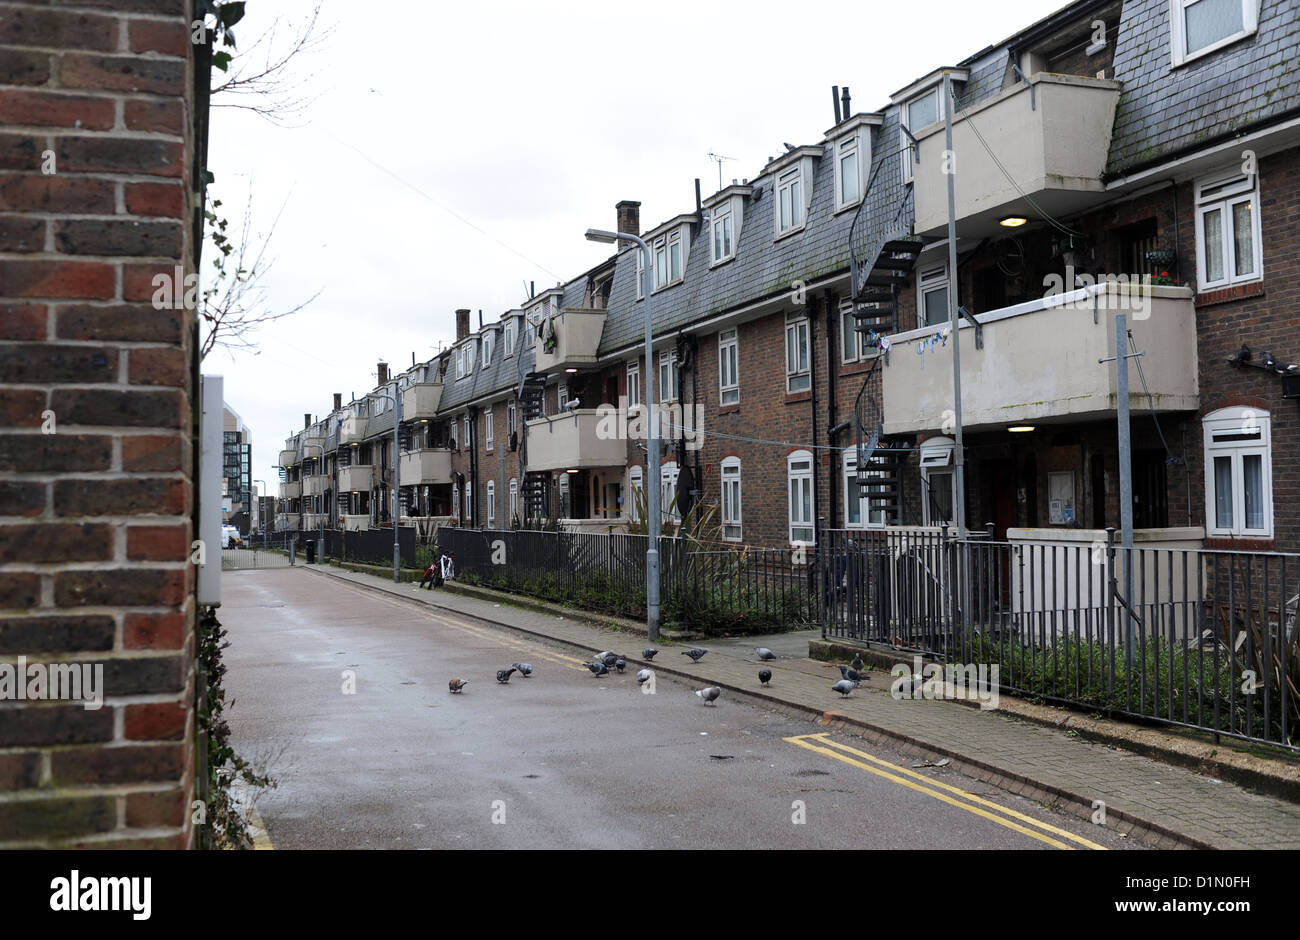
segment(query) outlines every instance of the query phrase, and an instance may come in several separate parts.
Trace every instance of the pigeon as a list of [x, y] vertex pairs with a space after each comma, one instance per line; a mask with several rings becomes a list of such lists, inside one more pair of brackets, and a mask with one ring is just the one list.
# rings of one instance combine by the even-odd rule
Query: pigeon
[[703, 699], [706, 704], [711, 704], [720, 696], [721, 692], [720, 687], [708, 687], [696, 691], [695, 694]]
[[756, 654], [760, 660], [767, 661], [773, 660], [777, 658], [773, 651], [765, 647], [759, 647], [755, 649]]
[[606, 661], [610, 657], [617, 655], [611, 651], [608, 650], [602, 651], [596, 655], [593, 661]]
[[611, 667], [615, 666], [620, 657], [616, 653], [608, 652], [602, 658], [603, 662], [606, 667]]
[[615, 660], [614, 665], [617, 670], [620, 674], [624, 672], [626, 666], [626, 662], [624, 658], [620, 657]]
[[454, 678], [449, 681], [449, 688], [452, 693], [459, 693], [462, 691], [468, 680], [463, 680], [459, 678]]
[[699, 661], [708, 651], [700, 648], [694, 648], [682, 652], [682, 654], [690, 657], [694, 662], [698, 663]]
[[603, 662], [593, 662], [585, 664], [587, 669], [588, 668], [594, 676], [599, 676], [608, 674], [608, 669]]
[[842, 679], [832, 685], [831, 689], [846, 697], [855, 687], [855, 683], [847, 679]]
[[513, 667], [509, 669], [498, 670], [496, 674], [497, 681], [502, 684], [507, 684], [511, 676], [516, 671]]
[[758, 676], [761, 684], [765, 686], [768, 684], [772, 677], [772, 673], [770, 669], [759, 669]]
[[653, 674], [651, 670], [647, 669], [641, 669], [636, 675], [636, 680], [639, 685], [642, 685], [651, 679], [650, 678]]
[[643, 658], [648, 661], [652, 661], [654, 657], [660, 651], [656, 648], [647, 648], [642, 651]]
[[526, 678], [531, 677], [533, 670], [533, 666], [528, 663], [513, 663], [512, 667], [519, 672], [521, 676]]
[[862, 671], [865, 665], [860, 653], [856, 653], [854, 658], [851, 663], [851, 668], [860, 672]]
[[840, 665], [839, 667], [843, 679], [852, 682], [856, 685], [863, 679], [862, 675], [854, 669]]

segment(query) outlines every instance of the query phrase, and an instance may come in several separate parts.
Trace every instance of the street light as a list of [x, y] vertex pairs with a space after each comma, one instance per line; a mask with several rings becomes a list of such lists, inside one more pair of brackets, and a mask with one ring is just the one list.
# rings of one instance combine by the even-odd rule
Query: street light
[[651, 253], [647, 243], [635, 234], [594, 229], [589, 229], [584, 236], [590, 241], [613, 244], [621, 239], [634, 242], [639, 246], [643, 254], [642, 289], [644, 308], [644, 325], [646, 404], [649, 427], [647, 446], [647, 479], [646, 483], [650, 531], [646, 557], [647, 601], [647, 634], [650, 641], [658, 641], [660, 621], [659, 539], [661, 528], [659, 483], [658, 479], [660, 444], [654, 404], [654, 371], [651, 308]]
[[265, 531], [265, 521], [262, 514], [262, 506], [261, 499], [265, 499], [266, 495], [267, 485], [265, 480], [253, 480], [255, 487], [257, 483], [262, 483], [262, 494], [260, 498], [257, 496], [256, 489], [254, 494], [257, 513], [256, 513], [259, 523], [259, 529], [264, 535]]

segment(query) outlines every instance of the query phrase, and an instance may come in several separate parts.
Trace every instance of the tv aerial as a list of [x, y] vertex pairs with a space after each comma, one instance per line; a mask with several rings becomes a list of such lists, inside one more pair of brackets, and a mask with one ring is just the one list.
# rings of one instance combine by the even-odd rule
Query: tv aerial
[[720, 155], [710, 151], [707, 155], [709, 159], [717, 163], [718, 167], [719, 181], [719, 190], [723, 189], [723, 165], [724, 161], [734, 161], [736, 158]]

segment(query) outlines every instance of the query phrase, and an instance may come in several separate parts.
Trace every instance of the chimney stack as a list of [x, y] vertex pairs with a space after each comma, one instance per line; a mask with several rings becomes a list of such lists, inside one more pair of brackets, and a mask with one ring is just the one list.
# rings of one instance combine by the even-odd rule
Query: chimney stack
[[456, 341], [458, 342], [468, 337], [470, 332], [470, 308], [462, 308], [456, 310]]
[[333, 410], [336, 412], [342, 409], [341, 393], [333, 393]]
[[850, 90], [848, 86], [844, 86], [841, 93], [842, 105], [842, 115], [844, 120], [848, 120], [852, 116], [851, 107], [851, 101]]
[[304, 413], [304, 429], [310, 428], [311, 423], [311, 413]]
[[840, 91], [839, 86], [832, 86], [832, 96], [834, 108], [835, 120], [835, 126], [843, 121], [841, 110]]
[[388, 381], [388, 367], [386, 362], [379, 362], [377, 365], [378, 385], [381, 386], [385, 385]]
[[623, 200], [616, 204], [617, 218], [617, 231], [640, 235], [641, 231], [639, 219], [639, 212], [640, 202], [627, 200]]

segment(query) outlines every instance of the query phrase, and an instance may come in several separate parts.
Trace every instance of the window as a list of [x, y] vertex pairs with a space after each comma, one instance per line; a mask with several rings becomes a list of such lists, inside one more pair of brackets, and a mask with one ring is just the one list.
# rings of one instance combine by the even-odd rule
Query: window
[[636, 297], [638, 301], [644, 299], [644, 269], [645, 255], [639, 246], [632, 251], [635, 255], [636, 265]]
[[513, 526], [518, 518], [518, 482], [517, 478], [513, 478], [509, 481], [508, 494], [508, 505], [509, 517], [506, 524]]
[[473, 492], [473, 486], [467, 483], [464, 494], [465, 498], [465, 505], [464, 509], [465, 515], [465, 520], [472, 525], [474, 517], [472, 512]]
[[471, 424], [468, 414], [464, 417], [463, 424], [464, 429], [463, 446], [467, 449], [469, 449], [471, 442]]
[[453, 484], [452, 493], [452, 512], [454, 517], [459, 521], [464, 517], [461, 516], [460, 493], [458, 484]]
[[1207, 530], [1210, 536], [1246, 536], [1271, 539], [1273, 532], [1273, 517], [1271, 475], [1271, 419], [1268, 412], [1252, 408], [1230, 407], [1213, 412], [1204, 418]]
[[809, 355], [809, 321], [804, 314], [792, 313], [787, 315], [785, 339], [786, 357], [786, 387], [788, 393], [807, 391], [811, 386]]
[[566, 383], [560, 383], [557, 392], [557, 402], [559, 411], [563, 411], [568, 401], [568, 388]]
[[[913, 132], [944, 118], [940, 88], [936, 87], [904, 104], [900, 110], [900, 125]], [[912, 163], [914, 155], [910, 149], [912, 141], [900, 130], [900, 148], [906, 149], [901, 162], [904, 182], [910, 182], [912, 178]]]
[[1196, 225], [1198, 282], [1202, 290], [1262, 279], [1262, 268], [1258, 182], [1257, 176], [1235, 173], [1200, 181], [1196, 186]]
[[738, 457], [727, 457], [721, 461], [722, 536], [724, 540], [737, 541], [741, 540], [741, 463]]
[[632, 466], [629, 470], [629, 488], [632, 494], [631, 504], [628, 508], [627, 515], [630, 520], [635, 521], [639, 518], [638, 506], [645, 501], [643, 471], [640, 466]]
[[945, 324], [949, 322], [948, 280], [946, 264], [923, 270], [918, 280], [918, 308], [922, 327]]
[[487, 514], [487, 528], [495, 528], [495, 480], [488, 480], [486, 484]]
[[1258, 0], [1170, 0], [1171, 50], [1172, 62], [1175, 66], [1220, 48], [1254, 33], [1258, 22]]
[[516, 406], [514, 400], [508, 401], [507, 416], [507, 433], [508, 437], [513, 436], [516, 431]]
[[639, 406], [641, 402], [641, 382], [639, 361], [629, 361], [627, 365], [627, 397], [629, 409]]
[[503, 334], [503, 346], [504, 344], [503, 358], [508, 358], [512, 356], [514, 352], [516, 325], [513, 315], [504, 327]]
[[456, 350], [454, 355], [455, 363], [455, 370], [456, 378], [460, 379], [464, 377], [464, 364], [463, 347]]
[[[868, 491], [873, 484], [860, 485], [857, 481], [857, 447], [845, 448], [843, 455], [843, 485], [846, 528], [859, 528], [883, 526], [886, 521], [884, 508], [878, 505], [873, 506], [867, 497]], [[870, 477], [884, 477], [882, 472], [872, 472]]]
[[814, 544], [815, 530], [813, 519], [813, 461], [811, 453], [805, 450], [793, 452], [787, 459], [788, 473], [788, 508], [790, 540], [792, 544]]
[[678, 230], [655, 240], [653, 249], [654, 259], [654, 291], [664, 287], [682, 279], [682, 229]]
[[853, 303], [846, 302], [841, 305], [841, 327], [842, 359], [844, 363], [855, 362], [868, 357], [873, 349], [868, 343], [868, 335], [857, 330], [858, 321], [853, 317]]
[[777, 194], [777, 231], [778, 235], [793, 231], [803, 226], [804, 214], [802, 167], [797, 165], [781, 173], [777, 178], [776, 188]]
[[483, 334], [481, 342], [482, 350], [482, 364], [484, 368], [488, 367], [491, 362], [494, 340], [494, 333], [491, 329]]
[[484, 414], [485, 442], [485, 449], [491, 451], [494, 444], [494, 423], [493, 408], [488, 408]]
[[736, 329], [719, 333], [719, 363], [720, 405], [736, 404], [739, 400], [738, 375], [738, 343]]
[[669, 461], [661, 466], [661, 499], [660, 504], [661, 518], [669, 519], [678, 524], [681, 520], [681, 516], [676, 499], [677, 486], [679, 475], [679, 467], [675, 461]]
[[861, 198], [862, 183], [859, 156], [859, 136], [853, 135], [836, 142], [836, 207], [838, 211], [857, 204]]
[[922, 486], [923, 521], [925, 525], [953, 524], [955, 516], [956, 494], [955, 474], [952, 468], [954, 449], [954, 442], [949, 437], [927, 439], [920, 448], [920, 462]]
[[665, 402], [676, 401], [678, 397], [677, 378], [677, 365], [678, 361], [677, 352], [673, 351], [662, 351], [659, 355], [659, 375], [660, 399], [661, 403]]
[[712, 264], [717, 264], [730, 259], [734, 256], [734, 235], [732, 201], [728, 200], [713, 209], [711, 225], [712, 233]]

